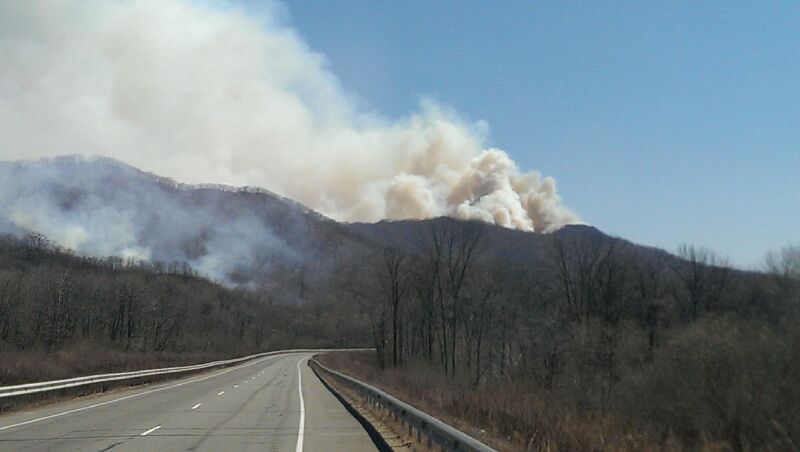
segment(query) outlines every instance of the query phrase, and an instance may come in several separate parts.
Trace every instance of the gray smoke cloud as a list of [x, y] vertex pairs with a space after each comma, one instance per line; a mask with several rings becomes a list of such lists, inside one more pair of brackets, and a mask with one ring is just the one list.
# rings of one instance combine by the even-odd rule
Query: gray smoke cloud
[[[284, 201], [252, 191], [239, 191], [224, 187], [183, 186], [171, 180], [147, 174], [113, 160], [100, 158], [62, 157], [31, 162], [0, 162], [0, 233], [23, 235], [31, 231], [39, 233], [61, 246], [93, 256], [117, 256], [126, 259], [165, 262], [186, 262], [203, 275], [231, 285], [250, 285], [269, 272], [275, 262], [289, 263], [302, 261], [305, 250], [287, 244], [285, 238], [302, 244], [298, 238], [308, 233], [304, 228], [303, 209], [281, 209], [279, 216], [270, 210], [271, 204], [284, 205]], [[269, 226], [290, 224], [290, 231], [278, 236]]]
[[[281, 8], [277, 3], [257, 17], [224, 3], [203, 4], [184, 0], [132, 1], [65, 0], [48, 2], [0, 0], [0, 160], [30, 159], [68, 154], [104, 155], [183, 182], [259, 186], [296, 200], [335, 219], [354, 221], [448, 216], [481, 220], [523, 230], [549, 232], [579, 219], [561, 204], [554, 178], [522, 172], [502, 149], [485, 149], [486, 124], [466, 121], [450, 109], [427, 101], [405, 119], [393, 121], [359, 107], [326, 66], [325, 57], [310, 50], [294, 30], [283, 23]], [[103, 243], [96, 253], [119, 252], [118, 236], [97, 236], [100, 232], [84, 225], [59, 237], [64, 245], [85, 249], [87, 243]], [[29, 211], [10, 217], [14, 225], [41, 225], [43, 212]], [[124, 214], [98, 204], [96, 216], [86, 221], [120, 221]], [[9, 182], [4, 180], [0, 189], [10, 193]]]

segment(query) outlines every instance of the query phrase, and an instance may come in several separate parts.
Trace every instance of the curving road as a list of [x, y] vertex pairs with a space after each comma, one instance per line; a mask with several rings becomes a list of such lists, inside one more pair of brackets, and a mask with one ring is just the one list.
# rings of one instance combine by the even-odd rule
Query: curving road
[[23, 412], [0, 416], [0, 450], [19, 451], [206, 451], [375, 451], [376, 447], [362, 427], [321, 383], [305, 362], [313, 354], [299, 353], [262, 358], [231, 368], [206, 372], [166, 383], [154, 384], [96, 397], [89, 397]]

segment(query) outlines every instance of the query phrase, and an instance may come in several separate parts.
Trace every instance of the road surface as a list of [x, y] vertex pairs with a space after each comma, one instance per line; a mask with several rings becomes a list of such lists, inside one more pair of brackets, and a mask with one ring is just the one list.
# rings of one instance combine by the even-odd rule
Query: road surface
[[227, 452], [252, 450], [265, 451], [373, 451], [377, 449], [364, 429], [322, 384], [305, 362], [313, 354], [299, 353], [260, 358], [235, 367], [207, 372], [164, 383], [153, 384], [95, 397], [88, 397], [26, 411], [0, 416], [0, 451], [223, 451]]

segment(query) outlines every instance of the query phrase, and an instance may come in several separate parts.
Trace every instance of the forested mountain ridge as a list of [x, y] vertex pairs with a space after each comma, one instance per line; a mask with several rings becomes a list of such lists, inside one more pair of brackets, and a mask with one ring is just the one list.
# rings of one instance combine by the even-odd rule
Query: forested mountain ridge
[[[339, 223], [293, 201], [260, 188], [217, 185], [189, 185], [142, 171], [114, 159], [69, 156], [43, 160], [0, 163], [0, 232], [22, 237], [29, 233], [41, 234], [54, 244], [82, 255], [100, 257], [113, 256], [125, 259], [167, 263], [187, 263], [201, 275], [231, 287], [270, 290], [293, 274], [298, 281], [309, 275], [327, 275], [341, 262], [387, 246], [420, 250], [433, 226], [450, 219], [384, 221], [377, 223]], [[542, 260], [553, 237], [569, 235], [607, 237], [591, 226], [567, 226], [554, 235], [525, 232], [487, 224], [484, 228], [490, 243], [485, 252], [506, 264], [532, 266]], [[286, 293], [285, 302], [303, 301]]]
[[[143, 171], [110, 158], [69, 156], [36, 161], [0, 162], [0, 232], [21, 237], [28, 233], [42, 234], [55, 244], [83, 255], [99, 257], [114, 256], [127, 259], [166, 263], [186, 262], [202, 275], [233, 286], [255, 288], [270, 282], [269, 273], [277, 268], [327, 265], [344, 255], [360, 254], [369, 249], [387, 246], [419, 251], [434, 226], [451, 219], [381, 221], [377, 223], [339, 223], [296, 202], [260, 188], [217, 185], [189, 185]], [[614, 240], [592, 226], [570, 224], [553, 234], [533, 233], [487, 224], [482, 227], [488, 243], [484, 252], [506, 264], [532, 265], [545, 257], [554, 238], [592, 237], [599, 240]], [[652, 248], [653, 255], [664, 253]]]
[[323, 265], [332, 256], [360, 246], [360, 238], [345, 227], [297, 203], [260, 188], [180, 184], [170, 179], [147, 173], [117, 161], [105, 158], [64, 157], [33, 162], [0, 162], [0, 231], [20, 236], [27, 232], [41, 234], [62, 247], [90, 256], [114, 256], [136, 260], [167, 262], [187, 262], [201, 274], [231, 286], [257, 287], [265, 283], [267, 275], [277, 267], [296, 266], [310, 260]]

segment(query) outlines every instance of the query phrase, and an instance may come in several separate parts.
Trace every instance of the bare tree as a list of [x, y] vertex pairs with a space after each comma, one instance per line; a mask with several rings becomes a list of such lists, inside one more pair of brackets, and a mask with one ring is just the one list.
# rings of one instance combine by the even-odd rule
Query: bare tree
[[639, 255], [632, 261], [633, 269], [632, 274], [638, 297], [637, 312], [640, 324], [647, 334], [648, 346], [648, 352], [651, 357], [655, 347], [660, 319], [663, 314], [664, 300], [669, 295], [669, 286], [664, 275], [670, 256], [665, 253], [660, 253], [654, 256]]
[[709, 250], [689, 245], [682, 245], [677, 252], [682, 261], [675, 261], [672, 267], [681, 284], [681, 290], [676, 294], [676, 298], [681, 301], [682, 315], [683, 320], [696, 320], [700, 314], [706, 310], [712, 310], [717, 308], [727, 283], [730, 270], [728, 262]]
[[402, 359], [401, 354], [400, 334], [401, 326], [400, 309], [401, 303], [405, 300], [409, 286], [407, 264], [408, 260], [405, 253], [395, 248], [388, 248], [383, 249], [382, 264], [377, 270], [378, 277], [385, 299], [389, 306], [384, 312], [389, 312], [391, 316], [392, 340], [392, 367], [397, 367]]
[[452, 375], [456, 375], [457, 332], [460, 321], [463, 291], [474, 267], [484, 238], [485, 224], [480, 222], [464, 222], [446, 221], [441, 236], [441, 250], [443, 254], [443, 263], [445, 279], [445, 288], [450, 300], [450, 312], [448, 318], [450, 325], [450, 370]]
[[491, 329], [496, 309], [496, 301], [499, 291], [501, 276], [485, 266], [481, 268], [482, 272], [474, 274], [475, 283], [470, 297], [465, 297], [464, 303], [465, 313], [463, 317], [466, 342], [466, 361], [468, 370], [474, 367], [475, 371], [474, 383], [478, 384], [481, 379], [483, 367], [483, 352], [485, 340]]
[[20, 302], [22, 286], [22, 272], [4, 272], [0, 274], [0, 340], [9, 340], [18, 328], [17, 324], [19, 320], [15, 315]]
[[414, 294], [417, 304], [417, 317], [422, 338], [422, 346], [424, 358], [430, 363], [433, 359], [433, 350], [436, 322], [436, 311], [438, 290], [441, 286], [440, 275], [441, 256], [437, 251], [424, 253], [417, 261], [412, 269], [413, 273], [412, 277]]
[[770, 274], [777, 276], [785, 281], [794, 280], [800, 280], [800, 245], [789, 245], [777, 250], [770, 251], [765, 255], [763, 266], [765, 271]]
[[365, 271], [360, 267], [347, 262], [342, 264], [341, 279], [338, 284], [342, 291], [353, 301], [357, 304], [361, 312], [367, 317], [373, 345], [375, 349], [377, 365], [383, 369], [386, 365], [387, 327], [387, 299], [391, 301], [391, 295], [386, 297], [386, 289], [383, 283], [390, 279], [383, 275], [386, 269], [383, 255], [370, 254], [360, 257], [371, 267], [372, 271]]

